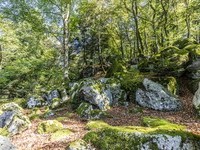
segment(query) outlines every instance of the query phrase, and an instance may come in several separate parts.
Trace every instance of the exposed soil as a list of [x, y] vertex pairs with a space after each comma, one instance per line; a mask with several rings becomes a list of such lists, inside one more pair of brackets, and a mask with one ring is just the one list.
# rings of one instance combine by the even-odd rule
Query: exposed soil
[[[182, 89], [181, 87], [180, 92], [180, 97], [179, 97], [182, 101], [183, 105], [182, 110], [175, 112], [163, 112], [151, 110], [152, 109], [142, 108], [135, 104], [132, 104], [127, 107], [122, 106], [114, 107], [108, 111], [110, 117], [105, 118], [104, 121], [114, 126], [119, 125], [134, 125], [138, 126], [142, 125], [141, 121], [142, 117], [147, 116], [153, 116], [166, 119], [175, 123], [181, 124], [186, 126], [188, 130], [196, 134], [200, 134], [200, 120], [198, 118], [192, 105], [193, 94], [188, 90], [187, 85], [185, 81], [183, 81]], [[20, 150], [64, 150], [69, 143], [76, 140], [81, 138], [88, 132], [85, 127], [86, 122], [80, 119], [77, 115], [74, 114], [66, 120], [62, 122], [65, 127], [70, 129], [74, 132], [62, 140], [53, 142], [50, 139], [50, 135], [46, 134], [37, 134], [36, 130], [38, 123], [42, 120], [36, 120], [32, 122], [32, 126], [28, 129], [22, 133], [11, 137], [13, 144]], [[60, 116], [64, 116], [68, 109], [58, 111], [57, 117]], [[53, 118], [47, 118], [50, 119], [55, 119]]]

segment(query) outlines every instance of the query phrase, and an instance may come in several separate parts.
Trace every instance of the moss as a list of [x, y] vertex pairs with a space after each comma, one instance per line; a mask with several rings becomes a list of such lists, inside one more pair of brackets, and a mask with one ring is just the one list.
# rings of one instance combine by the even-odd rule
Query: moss
[[58, 122], [62, 122], [65, 121], [69, 119], [68, 117], [58, 117], [54, 120], [60, 121]]
[[185, 69], [184, 69], [186, 66], [189, 60], [189, 53], [188, 51], [183, 49], [181, 50], [178, 48], [174, 46], [170, 46], [168, 47], [167, 47], [162, 50], [161, 49], [160, 55], [156, 56], [153, 57], [147, 60], [142, 60], [139, 64], [138, 68], [142, 71], [151, 72], [156, 72], [157, 74], [166, 75], [171, 75], [180, 76], [184, 73]]
[[105, 128], [110, 126], [106, 123], [100, 120], [97, 121], [91, 121], [87, 123], [86, 127], [91, 130], [100, 129]]
[[61, 123], [56, 120], [46, 120], [48, 121], [44, 121], [39, 124], [37, 130], [39, 134], [49, 133], [53, 133], [59, 130], [62, 130], [63, 128], [63, 127], [62, 123]]
[[0, 135], [4, 136], [8, 136], [9, 134], [8, 130], [5, 128], [0, 128]]
[[143, 120], [143, 124], [149, 127], [154, 127], [152, 128], [157, 127], [158, 129], [162, 129], [177, 130], [186, 130], [186, 127], [184, 126], [171, 123], [168, 121], [163, 119], [150, 117], [144, 117]]
[[30, 115], [29, 113], [29, 119], [32, 120], [39, 119], [42, 115], [42, 111], [41, 113], [40, 109], [36, 108], [34, 108], [31, 113]]
[[200, 44], [195, 44], [187, 46], [185, 46], [187, 47], [183, 48], [189, 52], [190, 59], [191, 61], [198, 60], [200, 57]]
[[61, 99], [59, 98], [54, 98], [52, 101], [51, 108], [54, 109], [59, 107], [60, 105]]
[[146, 122], [152, 126], [153, 127], [149, 127], [127, 126], [111, 126], [101, 121], [101, 122], [94, 121], [88, 123], [90, 127], [94, 131], [92, 131], [85, 135], [83, 139], [87, 142], [91, 142], [93, 145], [99, 149], [111, 150], [132, 149], [140, 149], [141, 145], [145, 143], [150, 142], [150, 147], [156, 150], [158, 149], [158, 145], [156, 143], [152, 142], [156, 135], [168, 135], [173, 137], [176, 136], [181, 136], [183, 142], [187, 139], [193, 140], [197, 142], [198, 141], [200, 140], [200, 137], [186, 131], [184, 127], [179, 125], [173, 124], [165, 120], [161, 119], [149, 118], [145, 118], [145, 122]]
[[51, 134], [51, 140], [54, 141], [58, 141], [68, 136], [73, 133], [73, 132], [68, 129], [61, 129], [63, 130], [59, 130]]
[[122, 89], [125, 89], [123, 90], [128, 91], [135, 92], [138, 88], [139, 87], [142, 85], [143, 77], [139, 72], [138, 70], [134, 69], [131, 70], [127, 72], [120, 72], [116, 74], [115, 73], [115, 77], [119, 79], [120, 80]]
[[81, 104], [76, 111], [79, 116], [80, 116], [84, 115], [85, 111], [87, 111], [88, 110], [89, 112], [89, 109], [93, 109], [91, 108], [92, 106], [88, 103], [84, 103], [86, 102], [82, 103]]
[[24, 108], [26, 107], [27, 103], [26, 99], [22, 98], [16, 98], [12, 100], [13, 102]]

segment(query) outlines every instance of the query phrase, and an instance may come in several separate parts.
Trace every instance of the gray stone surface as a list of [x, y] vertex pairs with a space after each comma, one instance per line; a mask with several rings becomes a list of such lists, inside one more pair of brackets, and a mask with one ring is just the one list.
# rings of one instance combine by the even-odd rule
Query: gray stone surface
[[193, 98], [193, 104], [199, 115], [200, 115], [200, 81], [199, 83], [199, 87], [195, 94]]
[[17, 105], [18, 104], [12, 103], [6, 103], [8, 104], [3, 104], [0, 109], [2, 112], [0, 116], [0, 128], [6, 128], [11, 135], [13, 135], [19, 133], [25, 129], [30, 125], [30, 122], [28, 118], [24, 114], [23, 116], [22, 110], [24, 110]]
[[80, 91], [82, 95], [84, 100], [96, 106], [100, 109], [102, 110], [106, 110], [110, 108], [110, 106], [117, 105], [120, 100], [126, 100], [126, 95], [125, 91], [122, 90], [120, 84], [118, 80], [111, 79], [107, 78], [102, 78], [98, 80], [88, 80], [82, 83], [83, 86], [80, 89]]
[[0, 150], [16, 150], [15, 146], [12, 144], [8, 138], [0, 135]]
[[136, 92], [136, 102], [140, 105], [144, 107], [146, 107], [151, 108], [155, 110], [168, 111], [175, 111], [181, 109], [181, 104], [180, 100], [173, 95], [165, 88], [163, 86], [148, 79], [144, 79], [143, 83], [144, 89], [138, 89]]

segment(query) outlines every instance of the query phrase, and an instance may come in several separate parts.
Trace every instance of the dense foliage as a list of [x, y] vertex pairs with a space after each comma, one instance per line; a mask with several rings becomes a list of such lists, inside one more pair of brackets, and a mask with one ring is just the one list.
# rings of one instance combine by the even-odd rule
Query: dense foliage
[[[181, 55], [187, 53], [185, 50], [179, 51], [179, 49], [184, 49], [187, 45], [200, 43], [200, 28], [199, 24], [200, 20], [200, 4], [199, 0], [108, 0], [25, 0], [0, 0], [0, 94], [7, 95], [11, 98], [16, 97], [26, 97], [31, 93], [40, 94], [44, 91], [48, 91], [57, 88], [68, 88], [70, 82], [84, 77], [93, 76], [100, 72], [101, 75], [107, 73], [107, 77], [111, 76], [115, 76], [123, 81], [122, 85], [125, 90], [131, 91], [141, 78], [135, 70], [133, 65], [138, 64], [143, 69], [146, 64], [150, 63], [163, 69], [167, 72], [176, 69], [181, 69], [187, 60], [186, 56], [177, 57], [177, 53]], [[179, 61], [174, 68], [174, 62], [171, 61], [171, 51], [164, 53], [167, 46], [177, 46], [173, 49], [177, 50], [174, 57], [184, 61], [179, 66]], [[159, 64], [159, 60], [164, 58], [163, 64]], [[190, 57], [196, 57], [195, 52]], [[131, 76], [137, 77], [131, 80]], [[186, 47], [189, 52], [190, 47]]]

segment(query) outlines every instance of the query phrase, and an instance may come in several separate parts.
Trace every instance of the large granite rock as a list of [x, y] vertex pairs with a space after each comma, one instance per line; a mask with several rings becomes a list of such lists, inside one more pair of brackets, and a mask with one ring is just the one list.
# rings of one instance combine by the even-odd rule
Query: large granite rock
[[15, 146], [12, 144], [8, 138], [0, 135], [0, 150], [16, 150]]
[[126, 95], [125, 91], [121, 89], [121, 86], [119, 81], [115, 79], [103, 78], [102, 78], [98, 80], [87, 79], [79, 83], [75, 83], [72, 85], [72, 89], [71, 96], [73, 100], [75, 100], [79, 99], [80, 101], [83, 100], [97, 107], [101, 110], [106, 110], [110, 108], [110, 106], [115, 105], [117, 105], [120, 100], [126, 100]]
[[180, 100], [173, 95], [165, 88], [161, 85], [148, 79], [144, 79], [143, 83], [144, 89], [138, 89], [136, 92], [136, 102], [140, 105], [144, 107], [152, 108], [152, 109], [164, 111], [175, 111], [180, 109], [181, 108], [181, 104]]
[[12, 103], [8, 103], [3, 105], [0, 108], [1, 112], [0, 117], [0, 128], [4, 128], [8, 130], [8, 132], [12, 135], [19, 133], [24, 130], [28, 128], [30, 124], [29, 118], [22, 114], [22, 108], [17, 105], [18, 104]]
[[200, 81], [199, 83], [199, 87], [195, 94], [193, 98], [193, 104], [199, 115], [200, 115]]

